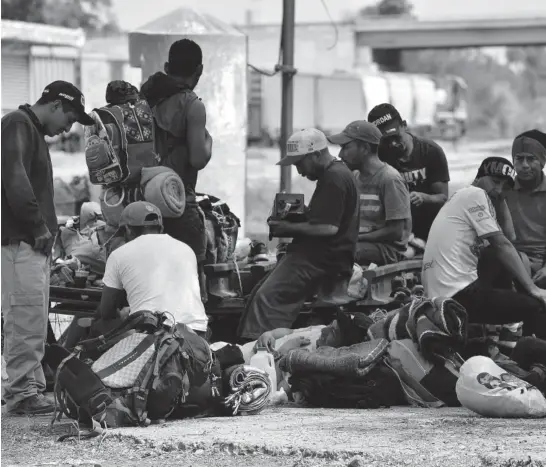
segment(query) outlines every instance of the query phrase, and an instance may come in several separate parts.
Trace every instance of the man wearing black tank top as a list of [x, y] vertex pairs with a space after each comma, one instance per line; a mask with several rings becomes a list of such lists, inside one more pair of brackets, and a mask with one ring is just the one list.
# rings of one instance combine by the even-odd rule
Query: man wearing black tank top
[[268, 221], [272, 234], [277, 237], [292, 237], [293, 241], [273, 271], [257, 291], [247, 307], [239, 325], [238, 336], [244, 340], [255, 340], [265, 332], [278, 328], [291, 328], [305, 300], [316, 291], [320, 283], [329, 277], [333, 279], [338, 275], [352, 275], [359, 224], [358, 197], [354, 178], [348, 167], [329, 153], [327, 139], [323, 133], [315, 129], [306, 129], [294, 133], [287, 142], [287, 156], [277, 164], [282, 166], [295, 165], [300, 175], [318, 183], [307, 209], [307, 218], [306, 222]]
[[152, 108], [156, 125], [156, 148], [164, 165], [174, 170], [181, 178], [185, 186], [186, 204], [184, 213], [180, 218], [164, 219], [164, 232], [189, 245], [196, 255], [199, 267], [202, 298], [206, 302], [206, 287], [203, 269], [206, 253], [206, 236], [203, 216], [197, 204], [195, 190], [198, 172], [206, 167], [211, 158], [212, 146], [212, 139], [206, 128], [206, 107], [194, 92], [203, 71], [203, 58], [200, 46], [192, 40], [183, 39], [171, 44], [168, 61], [165, 65], [165, 73], [159, 72], [150, 77], [140, 90]]
[[413, 135], [407, 131], [407, 125], [393, 105], [385, 103], [372, 108], [368, 116], [368, 121], [374, 124], [379, 128], [383, 135], [379, 148], [379, 155], [380, 159], [397, 169], [407, 183], [410, 193], [413, 232], [416, 237], [427, 240], [432, 223], [441, 208], [448, 199], [448, 183], [450, 179], [447, 160], [443, 149], [433, 141]]

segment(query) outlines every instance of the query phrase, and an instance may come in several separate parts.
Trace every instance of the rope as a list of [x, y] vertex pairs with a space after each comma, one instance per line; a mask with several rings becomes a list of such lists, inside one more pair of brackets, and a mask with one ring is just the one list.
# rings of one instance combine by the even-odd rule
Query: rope
[[247, 366], [241, 365], [233, 370], [230, 377], [230, 385], [233, 392], [226, 399], [224, 403], [226, 407], [232, 410], [232, 415], [243, 414], [254, 415], [260, 413], [267, 405], [272, 390], [270, 381], [266, 373], [261, 370]]

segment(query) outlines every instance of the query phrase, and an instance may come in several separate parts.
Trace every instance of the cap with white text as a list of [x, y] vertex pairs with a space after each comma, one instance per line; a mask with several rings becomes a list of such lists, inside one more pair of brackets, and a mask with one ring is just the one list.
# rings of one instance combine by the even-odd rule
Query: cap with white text
[[296, 164], [302, 160], [308, 154], [328, 148], [328, 142], [323, 132], [314, 128], [309, 128], [294, 132], [287, 142], [287, 155], [277, 163], [277, 165], [286, 166]]
[[368, 114], [368, 121], [378, 127], [383, 136], [399, 135], [402, 129], [401, 127], [403, 120], [399, 112], [392, 104], [387, 103], [383, 103], [374, 107]]
[[58, 99], [66, 102], [71, 106], [78, 116], [77, 121], [83, 125], [92, 125], [96, 122], [85, 112], [85, 99], [81, 91], [74, 85], [65, 81], [59, 80], [53, 82], [46, 86], [42, 93], [42, 97], [47, 97], [50, 102]]

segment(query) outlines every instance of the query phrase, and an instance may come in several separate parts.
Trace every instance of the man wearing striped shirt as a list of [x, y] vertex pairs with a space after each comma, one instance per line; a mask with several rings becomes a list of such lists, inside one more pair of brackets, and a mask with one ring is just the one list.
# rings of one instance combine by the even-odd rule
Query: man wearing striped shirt
[[409, 190], [400, 173], [378, 158], [378, 148], [382, 135], [379, 129], [374, 125], [365, 121], [356, 121], [351, 123], [339, 134], [328, 138], [331, 143], [341, 146], [340, 157], [355, 174], [360, 202], [360, 222], [356, 260], [360, 265], [365, 266], [375, 262], [378, 266], [395, 263], [403, 259], [412, 227], [410, 200]]

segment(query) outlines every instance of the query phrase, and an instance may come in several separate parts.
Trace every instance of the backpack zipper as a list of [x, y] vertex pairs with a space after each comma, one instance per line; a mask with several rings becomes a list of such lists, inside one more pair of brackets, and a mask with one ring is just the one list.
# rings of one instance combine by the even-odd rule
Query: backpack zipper
[[135, 118], [142, 140], [143, 142], [144, 140], [144, 136], [137, 114], [135, 110], [135, 107], [130, 103], [129, 102], [129, 106]]

